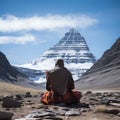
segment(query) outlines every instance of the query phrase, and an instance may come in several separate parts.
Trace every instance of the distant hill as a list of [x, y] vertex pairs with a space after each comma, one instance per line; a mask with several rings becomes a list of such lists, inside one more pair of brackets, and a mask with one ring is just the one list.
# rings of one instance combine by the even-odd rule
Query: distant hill
[[83, 75], [81, 79], [77, 80], [75, 84], [76, 84], [76, 88], [79, 89], [93, 89], [97, 88], [99, 89], [114, 88], [120, 88], [120, 38], [118, 38], [111, 48], [104, 52], [103, 56], [90, 68], [92, 69], [90, 69]]
[[14, 84], [23, 86], [37, 89], [40, 89], [40, 86], [32, 81], [28, 79], [26, 75], [18, 71], [16, 67], [12, 66], [9, 62], [6, 56], [1, 52], [0, 53], [0, 82], [14, 83], [12, 84]]

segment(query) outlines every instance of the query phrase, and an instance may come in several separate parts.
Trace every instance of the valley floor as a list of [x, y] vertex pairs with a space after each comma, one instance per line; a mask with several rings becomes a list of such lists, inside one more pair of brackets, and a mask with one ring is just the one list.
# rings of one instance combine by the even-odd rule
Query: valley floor
[[[39, 97], [33, 97], [35, 98], [31, 97], [33, 98], [28, 98], [24, 99], [23, 107], [22, 105], [21, 108], [2, 108], [1, 103], [0, 101], [0, 110], [7, 112], [11, 112], [15, 114], [14, 115], [12, 119], [13, 120], [29, 120], [27, 119], [20, 119], [23, 118], [29, 114], [32, 112], [30, 111], [33, 111], [43, 109], [53, 110], [52, 111], [55, 109], [56, 112], [56, 109], [60, 109], [64, 107], [62, 106], [54, 106], [50, 105], [48, 106], [44, 105], [39, 102]], [[95, 111], [96, 107], [92, 108], [83, 108], [85, 107], [78, 108], [74, 107], [76, 108], [72, 107], [74, 108], [65, 107], [68, 109], [74, 109], [74, 110], [76, 109], [83, 110], [83, 112], [81, 112], [81, 114], [77, 116], [58, 116], [58, 117], [63, 119], [64, 120], [119, 120], [120, 118], [120, 116], [112, 114], [102, 113], [104, 112], [97, 110], [99, 111]], [[112, 109], [115, 107], [111, 107]], [[33, 120], [35, 119], [30, 119]], [[118, 107], [117, 109], [119, 109]]]
[[[52, 120], [120, 120], [120, 94], [119, 90], [109, 90], [105, 91], [97, 90], [99, 91], [92, 90], [94, 91], [85, 91], [85, 90], [81, 92], [83, 92], [83, 96], [80, 103], [81, 104], [69, 106], [61, 105], [44, 105], [41, 103], [40, 102], [40, 92], [35, 95], [36, 94], [31, 93], [32, 95], [32, 97], [24, 97], [20, 100], [17, 100], [22, 102], [22, 103], [21, 107], [15, 108], [6, 108], [2, 107], [3, 102], [1, 96], [0, 105], [0, 111], [11, 112], [15, 115], [12, 118], [12, 120], [30, 120], [24, 117], [28, 115], [30, 115], [33, 111], [35, 112], [39, 111], [39, 113], [42, 111], [46, 112], [47, 111], [52, 112], [53, 114], [58, 111], [63, 115], [58, 114], [54, 116], [47, 116]], [[63, 110], [67, 112], [72, 110], [73, 113], [79, 112], [79, 114], [73, 115], [68, 115], [62, 114]], [[42, 118], [38, 118], [41, 120], [49, 119], [44, 117]], [[29, 119], [32, 120], [36, 120], [38, 119], [32, 118]], [[109, 101], [110, 99], [111, 101], [111, 102]]]
[[31, 88], [24, 87], [10, 83], [2, 82], [0, 82], [0, 96], [9, 95], [21, 94], [25, 94], [27, 92], [31, 92], [33, 94], [39, 94], [40, 92], [40, 90], [31, 89]]

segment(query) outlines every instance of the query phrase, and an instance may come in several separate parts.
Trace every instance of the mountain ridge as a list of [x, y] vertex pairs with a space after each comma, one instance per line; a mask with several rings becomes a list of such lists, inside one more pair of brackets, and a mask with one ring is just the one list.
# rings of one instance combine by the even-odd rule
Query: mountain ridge
[[120, 39], [119, 37], [113, 45], [112, 45], [110, 49], [106, 50], [100, 59], [81, 77], [82, 78], [76, 81], [76, 87], [79, 89], [85, 89], [96, 88], [94, 89], [102, 88], [100, 89], [105, 88], [115, 88], [119, 87], [120, 89]]
[[0, 82], [11, 83], [15, 85], [18, 85], [30, 88], [39, 89], [41, 88], [39, 85], [28, 79], [26, 75], [23, 73], [17, 70], [19, 69], [17, 68], [16, 67], [11, 65], [8, 60], [6, 56], [1, 51], [0, 53]]
[[7, 61], [7, 57], [1, 52], [0, 53], [0, 78], [6, 79], [4, 78], [9, 78], [10, 81], [9, 75], [13, 77], [14, 78], [16, 78], [12, 80], [14, 80], [18, 77], [17, 76], [21, 75], [22, 77], [26, 77], [25, 74], [21, 73], [14, 68], [16, 67], [12, 67], [8, 60]]

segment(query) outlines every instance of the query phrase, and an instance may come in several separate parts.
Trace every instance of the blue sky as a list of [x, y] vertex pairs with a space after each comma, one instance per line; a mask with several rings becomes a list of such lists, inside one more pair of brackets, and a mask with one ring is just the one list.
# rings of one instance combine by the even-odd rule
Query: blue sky
[[11, 64], [15, 64], [20, 65], [31, 61], [37, 58], [44, 52], [59, 41], [70, 28], [75, 27], [81, 34], [86, 40], [89, 47], [91, 51], [98, 60], [101, 57], [105, 50], [109, 49], [116, 40], [116, 39], [120, 37], [120, 0], [0, 0], [0, 51], [5, 53]]

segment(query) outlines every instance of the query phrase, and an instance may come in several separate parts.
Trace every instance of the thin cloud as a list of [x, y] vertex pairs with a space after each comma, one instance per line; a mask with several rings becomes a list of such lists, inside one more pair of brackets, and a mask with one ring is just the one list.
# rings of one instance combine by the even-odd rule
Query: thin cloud
[[13, 15], [8, 15], [5, 17], [0, 17], [0, 32], [4, 32], [2, 33], [9, 32], [16, 32], [26, 30], [24, 31], [29, 31], [33, 30], [37, 31], [44, 30], [54, 30], [58, 28], [74, 27], [83, 28], [81, 29], [87, 28], [97, 23], [98, 21], [97, 19], [84, 15], [65, 15], [67, 16], [59, 15], [52, 15], [40, 16], [24, 17], [20, 18], [22, 17], [11, 16]]
[[29, 42], [35, 42], [36, 40], [36, 39], [33, 35], [27, 34], [28, 35], [18, 36], [0, 36], [0, 44], [6, 44], [10, 43], [15, 44], [25, 44]]

